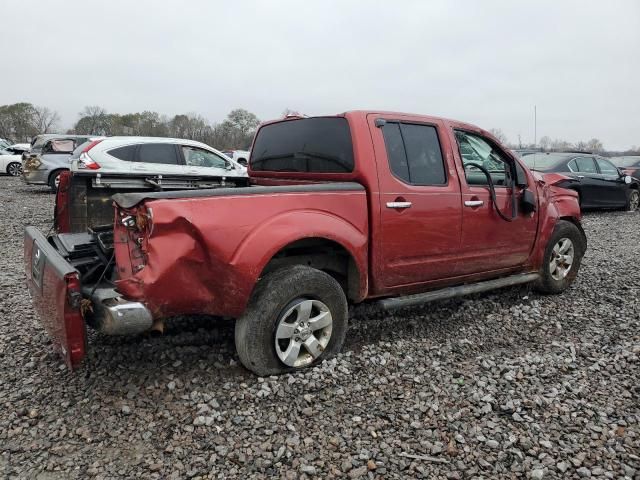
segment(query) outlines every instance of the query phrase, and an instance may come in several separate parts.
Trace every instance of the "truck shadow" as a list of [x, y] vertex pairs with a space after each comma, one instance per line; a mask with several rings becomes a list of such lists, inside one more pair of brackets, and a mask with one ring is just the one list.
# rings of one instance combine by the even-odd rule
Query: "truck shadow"
[[[97, 374], [103, 378], [112, 374], [123, 379], [128, 377], [129, 381], [139, 378], [165, 383], [172, 377], [185, 378], [197, 376], [212, 378], [217, 377], [236, 377], [240, 379], [251, 375], [239, 365], [234, 343], [234, 321], [206, 316], [191, 316], [168, 319], [164, 334], [149, 334], [127, 337], [111, 337], [91, 332], [89, 336], [89, 357], [83, 369], [85, 374], [90, 377]], [[466, 348], [476, 352], [486, 348], [497, 348], [490, 329], [484, 329], [482, 324], [488, 315], [504, 314], [508, 309], [530, 294], [527, 287], [516, 287], [491, 293], [444, 301], [388, 312], [372, 304], [357, 305], [350, 310], [349, 326], [343, 352], [351, 351], [356, 353], [366, 346], [377, 343], [410, 340], [427, 341], [435, 346], [451, 340], [458, 341], [470, 336], [469, 330], [473, 330], [473, 337], [465, 340], [468, 344]], [[473, 314], [468, 313], [473, 303]]]

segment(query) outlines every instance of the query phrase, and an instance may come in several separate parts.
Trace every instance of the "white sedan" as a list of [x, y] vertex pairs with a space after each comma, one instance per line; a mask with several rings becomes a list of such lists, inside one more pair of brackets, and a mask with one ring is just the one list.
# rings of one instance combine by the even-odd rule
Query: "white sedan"
[[6, 173], [13, 176], [17, 176], [21, 175], [22, 171], [21, 155], [17, 155], [9, 151], [0, 149], [0, 173]]

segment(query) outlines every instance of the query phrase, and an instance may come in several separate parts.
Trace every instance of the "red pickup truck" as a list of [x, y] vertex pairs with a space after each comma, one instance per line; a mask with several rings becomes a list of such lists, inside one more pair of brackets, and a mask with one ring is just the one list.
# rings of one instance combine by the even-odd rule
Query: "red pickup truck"
[[35, 228], [27, 226], [25, 240], [25, 270], [34, 305], [70, 368], [77, 367], [86, 353], [86, 325], [106, 334], [134, 334], [162, 327], [162, 319], [178, 315], [201, 314], [236, 318], [235, 339], [240, 361], [258, 375], [275, 374], [315, 364], [339, 351], [346, 335], [349, 304], [374, 300], [386, 310], [518, 284], [533, 283], [540, 292], [560, 293], [575, 280], [586, 245], [576, 193], [554, 185], [567, 179], [557, 174], [544, 175], [532, 172], [489, 133], [469, 124], [428, 116], [372, 111], [355, 111], [333, 116], [304, 118], [296, 117], [263, 124], [255, 135], [249, 166], [250, 185], [174, 191], [148, 191], [143, 181], [128, 186], [126, 180], [75, 174], [62, 179], [56, 207], [56, 233], [46, 238]]

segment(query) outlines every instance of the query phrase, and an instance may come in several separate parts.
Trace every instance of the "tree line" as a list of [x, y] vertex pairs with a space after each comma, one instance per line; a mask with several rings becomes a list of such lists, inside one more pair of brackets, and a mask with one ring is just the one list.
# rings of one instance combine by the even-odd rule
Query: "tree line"
[[[185, 138], [202, 142], [220, 149], [249, 149], [255, 130], [260, 122], [256, 115], [242, 108], [232, 110], [222, 122], [211, 122], [200, 115], [193, 113], [178, 114], [171, 117], [150, 111], [123, 114], [111, 113], [99, 106], [86, 106], [79, 114], [79, 118], [72, 128], [64, 132], [59, 127], [60, 118], [57, 112], [46, 107], [38, 106], [25, 102], [0, 106], [0, 137], [17, 142], [27, 142], [36, 135], [46, 133], [64, 133], [87, 134], [106, 136], [125, 135]], [[539, 148], [545, 151], [563, 151], [574, 150], [598, 152], [605, 152], [603, 143], [597, 138], [573, 143], [566, 140], [542, 136], [536, 145], [524, 143], [518, 137], [518, 142], [511, 142], [501, 129], [495, 128], [490, 131], [502, 143], [512, 148]], [[640, 146], [634, 146], [622, 153], [640, 153]], [[287, 108], [283, 112], [283, 116], [297, 113]]]
[[16, 142], [27, 142], [36, 135], [47, 133], [59, 133], [110, 136], [123, 135], [184, 138], [199, 141], [221, 149], [248, 149], [260, 121], [256, 115], [242, 108], [232, 110], [221, 123], [212, 123], [200, 115], [192, 113], [180, 114], [171, 117], [150, 111], [123, 114], [111, 113], [99, 106], [87, 106], [79, 114], [79, 118], [71, 129], [64, 131], [59, 127], [60, 118], [58, 113], [45, 107], [39, 107], [25, 102], [0, 106], [0, 138], [9, 139]]

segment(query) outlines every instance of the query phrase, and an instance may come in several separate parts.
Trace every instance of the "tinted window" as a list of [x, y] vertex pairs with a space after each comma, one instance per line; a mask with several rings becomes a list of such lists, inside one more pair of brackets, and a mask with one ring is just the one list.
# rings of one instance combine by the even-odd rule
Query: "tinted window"
[[575, 159], [578, 172], [589, 173], [597, 173], [596, 167], [594, 161], [592, 157], [579, 157]]
[[219, 156], [212, 152], [200, 148], [188, 146], [183, 146], [182, 149], [186, 165], [200, 167], [209, 167], [226, 168], [229, 163]]
[[163, 164], [179, 164], [175, 146], [172, 144], [143, 144], [139, 146], [137, 162]]
[[443, 160], [438, 139], [436, 128], [434, 126], [388, 122], [382, 127], [390, 168], [394, 175], [405, 182], [417, 185], [442, 185], [446, 183]]
[[265, 126], [260, 129], [255, 140], [251, 158], [251, 168], [256, 171], [277, 171], [300, 172], [335, 173], [351, 172], [354, 167], [353, 150], [350, 131], [346, 118], [307, 118], [284, 121]]
[[109, 154], [121, 160], [126, 161], [134, 161], [136, 148], [136, 145], [129, 145], [127, 146], [119, 147], [108, 151], [108, 155]]
[[477, 135], [463, 131], [456, 131], [455, 133], [460, 153], [465, 170], [465, 175], [468, 185], [487, 185], [487, 178], [484, 172], [475, 165], [479, 165], [489, 172], [494, 185], [499, 186], [511, 186], [511, 171], [510, 162], [508, 158], [487, 140]]
[[601, 158], [596, 158], [597, 163], [601, 173], [605, 175], [618, 175], [619, 173], [617, 169], [612, 163], [605, 159]]

